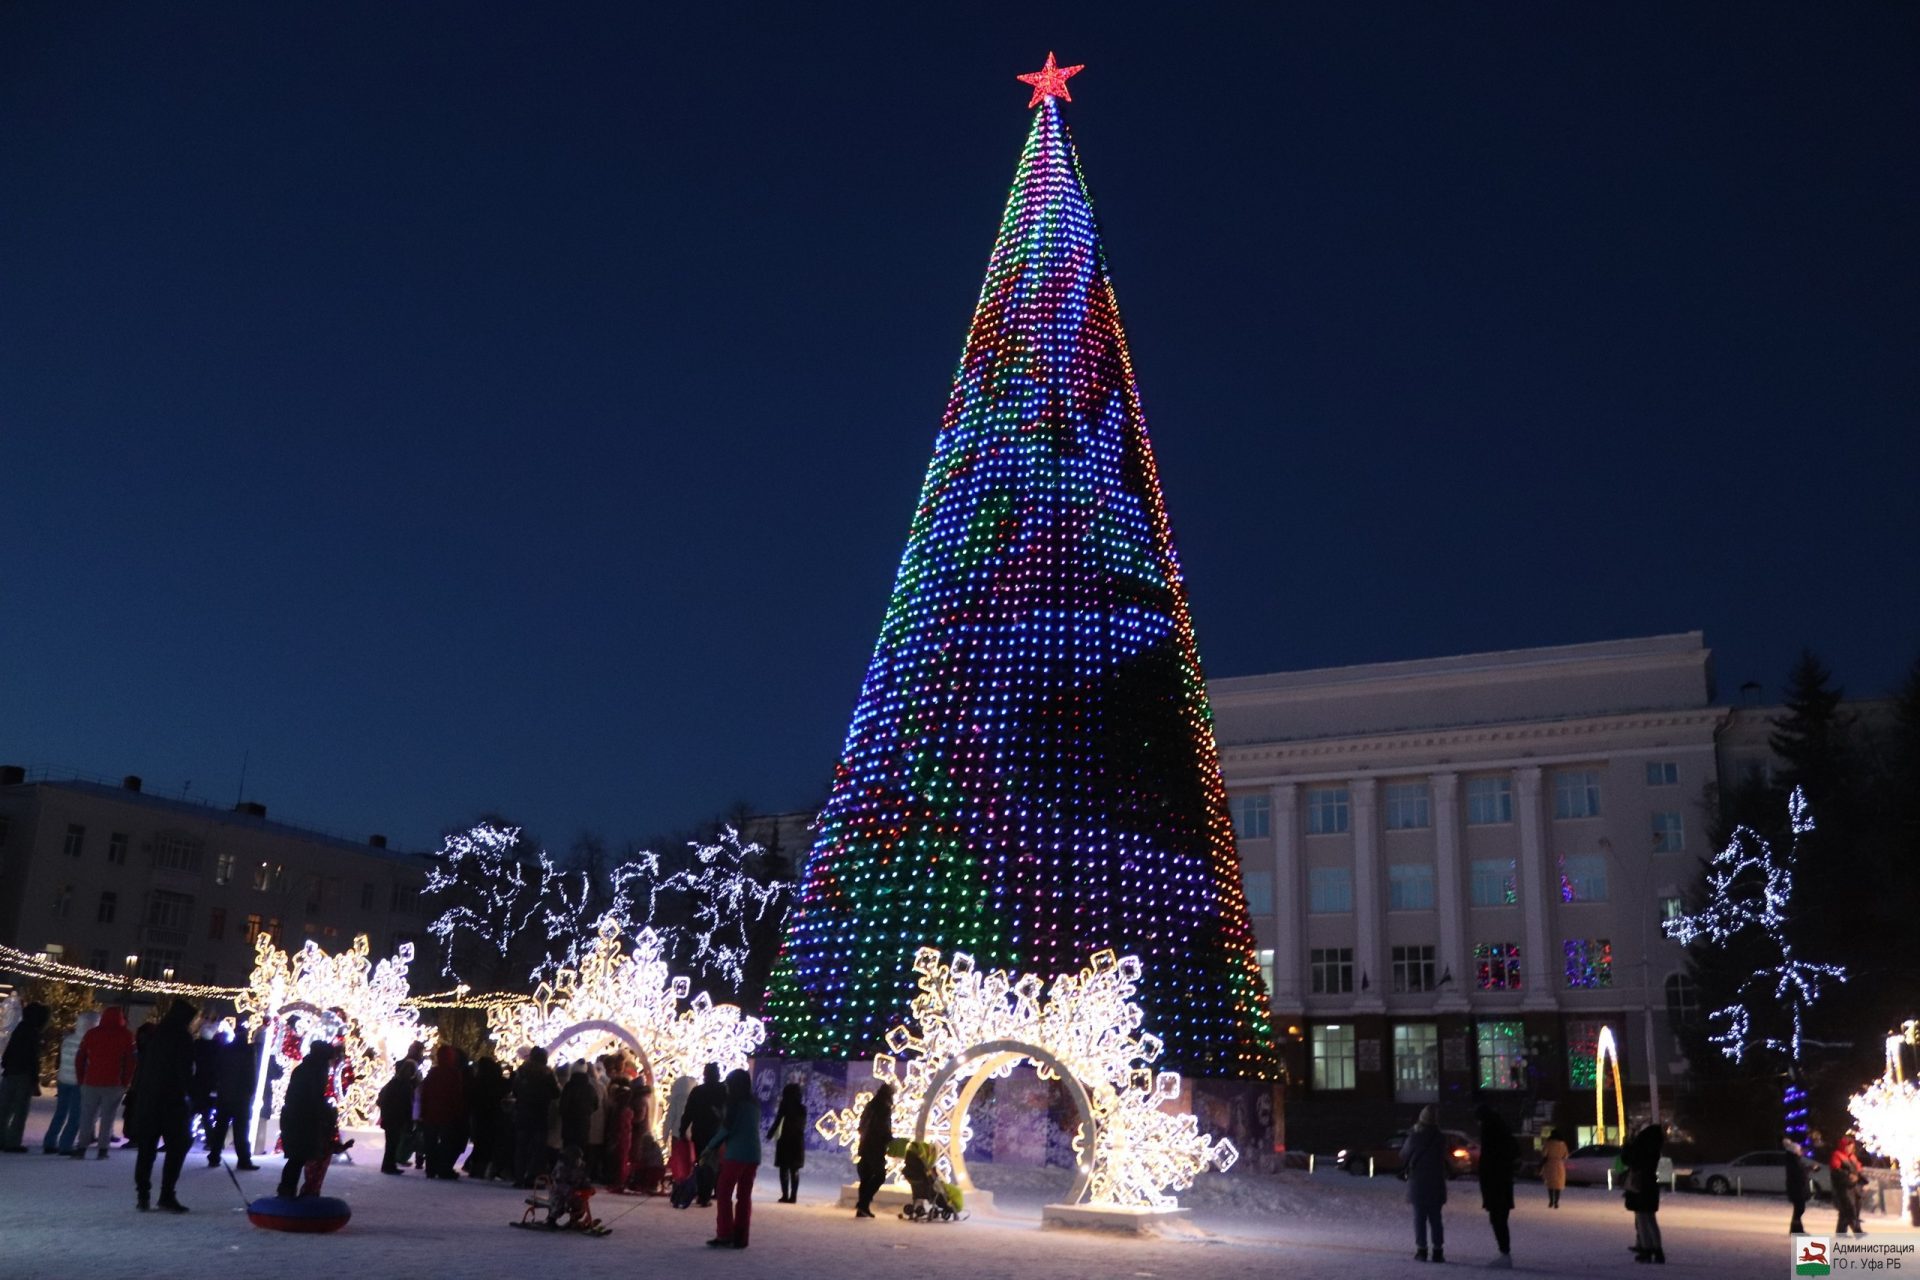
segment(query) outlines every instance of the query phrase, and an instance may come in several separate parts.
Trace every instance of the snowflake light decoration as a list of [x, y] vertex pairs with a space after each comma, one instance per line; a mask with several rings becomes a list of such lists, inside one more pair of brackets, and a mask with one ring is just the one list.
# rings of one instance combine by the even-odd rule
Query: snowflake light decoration
[[1848, 1105], [1855, 1122], [1857, 1139], [1863, 1147], [1894, 1160], [1904, 1193], [1903, 1200], [1910, 1205], [1920, 1190], [1920, 1083], [1906, 1076], [1901, 1059], [1920, 1043], [1920, 1023], [1907, 1021], [1901, 1034], [1887, 1037], [1887, 1064], [1882, 1078], [1850, 1097]]
[[[339, 1038], [343, 1051], [336, 1075], [340, 1121], [343, 1127], [365, 1127], [375, 1122], [378, 1093], [411, 1043], [424, 1042], [430, 1051], [437, 1033], [419, 1023], [418, 1010], [409, 1006], [407, 973], [415, 952], [411, 944], [402, 944], [391, 958], [372, 964], [367, 935], [357, 935], [348, 951], [330, 955], [311, 940], [291, 955], [275, 946], [270, 935], [261, 932], [255, 939], [256, 962], [247, 988], [234, 999], [239, 1014], [250, 1021], [250, 1033], [268, 1033], [267, 1052], [280, 1061], [284, 1071], [273, 1084], [273, 1114], [279, 1115], [293, 1064], [297, 1063], [313, 1030]], [[299, 1024], [309, 1033], [290, 1037], [286, 1032]]]
[[[971, 1136], [966, 1109], [982, 1079], [1007, 1077], [1021, 1062], [1032, 1062], [1042, 1079], [1062, 1079], [1084, 1116], [1073, 1144], [1080, 1177], [1073, 1197], [1099, 1206], [1167, 1211], [1179, 1207], [1167, 1190], [1183, 1190], [1206, 1168], [1228, 1169], [1239, 1154], [1229, 1141], [1200, 1134], [1195, 1116], [1164, 1109], [1181, 1092], [1180, 1074], [1152, 1068], [1163, 1048], [1157, 1036], [1141, 1031], [1142, 1010], [1132, 999], [1143, 972], [1139, 958], [1102, 950], [1078, 974], [1057, 976], [1048, 990], [1039, 975], [978, 971], [971, 956], [957, 951], [949, 964], [938, 949], [926, 947], [915, 953], [918, 986], [909, 1021], [888, 1031], [886, 1052], [875, 1057], [874, 1076], [895, 1086], [894, 1134], [931, 1142], [944, 1175], [969, 1188], [963, 1151]], [[873, 1094], [861, 1093], [850, 1107], [823, 1116], [815, 1127], [827, 1139], [851, 1148], [857, 1140], [860, 1116]]]
[[[1778, 951], [1778, 963], [1755, 971], [1741, 984], [1740, 995], [1766, 999], [1767, 988], [1788, 1014], [1787, 1036], [1755, 1036], [1749, 1003], [1735, 1003], [1709, 1016], [1723, 1028], [1710, 1038], [1732, 1061], [1742, 1062], [1747, 1051], [1756, 1045], [1785, 1054], [1791, 1064], [1800, 1062], [1805, 1011], [1818, 1000], [1823, 981], [1846, 982], [1844, 967], [1798, 960], [1786, 932], [1793, 889], [1792, 848], [1782, 854], [1750, 827], [1741, 826], [1708, 866], [1708, 900], [1700, 911], [1669, 920], [1662, 926], [1667, 935], [1685, 946], [1704, 941], [1721, 945], [1748, 928], [1761, 930]], [[1789, 812], [1795, 844], [1815, 827], [1803, 790], [1796, 787], [1789, 798]]]
[[744, 1067], [766, 1034], [762, 1022], [730, 1004], [715, 1004], [706, 992], [690, 995], [690, 980], [670, 974], [658, 934], [643, 928], [630, 953], [622, 950], [623, 920], [611, 911], [600, 919], [594, 941], [575, 967], [561, 967], [550, 981], [542, 982], [530, 1000], [500, 1002], [488, 1007], [489, 1032], [503, 1061], [522, 1049], [553, 1047], [565, 1039], [579, 1044], [578, 1058], [615, 1045], [638, 1050], [652, 1082], [661, 1087], [682, 1075], [698, 1075], [707, 1062], [718, 1064], [723, 1072]]

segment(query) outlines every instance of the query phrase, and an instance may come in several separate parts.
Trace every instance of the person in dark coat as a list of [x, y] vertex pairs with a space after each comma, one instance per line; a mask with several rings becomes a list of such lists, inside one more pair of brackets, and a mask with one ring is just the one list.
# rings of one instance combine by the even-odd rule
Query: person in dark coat
[[1488, 1215], [1499, 1253], [1491, 1267], [1509, 1269], [1512, 1265], [1510, 1245], [1509, 1216], [1514, 1207], [1514, 1180], [1520, 1152], [1518, 1144], [1506, 1123], [1492, 1108], [1484, 1105], [1478, 1109], [1481, 1149], [1478, 1173], [1483, 1206]]
[[1431, 1260], [1437, 1263], [1445, 1262], [1442, 1208], [1447, 1201], [1448, 1143], [1438, 1127], [1434, 1107], [1426, 1106], [1421, 1111], [1415, 1126], [1403, 1144], [1401, 1151], [1403, 1174], [1408, 1185], [1407, 1198], [1413, 1209], [1416, 1244], [1415, 1261], [1428, 1261], [1428, 1237], [1430, 1229], [1433, 1243]]
[[165, 1148], [158, 1208], [175, 1213], [188, 1212], [175, 1196], [177, 1182], [191, 1141], [190, 1120], [195, 1092], [195, 1045], [191, 1030], [198, 1009], [185, 1000], [176, 997], [139, 1056], [133, 1092], [136, 1098], [131, 1116], [138, 1152], [134, 1172], [138, 1210], [149, 1210], [153, 1162], [163, 1141]]
[[0, 1151], [25, 1154], [24, 1129], [31, 1098], [40, 1095], [41, 1052], [42, 1036], [50, 1014], [46, 1005], [31, 1001], [24, 1006], [19, 1024], [14, 1028], [0, 1057]]
[[134, 1145], [133, 1118], [136, 1107], [136, 1089], [138, 1081], [138, 1060], [145, 1051], [158, 1027], [155, 1022], [143, 1022], [135, 1032], [135, 1082], [127, 1090], [122, 1102], [121, 1114], [122, 1146]]
[[418, 1066], [412, 1058], [404, 1058], [396, 1063], [393, 1074], [376, 1096], [384, 1142], [383, 1158], [380, 1171], [384, 1174], [399, 1175], [404, 1173], [402, 1166], [410, 1157], [408, 1144], [413, 1128], [413, 1110], [418, 1080]]
[[[707, 1063], [704, 1068], [703, 1081], [689, 1093], [680, 1125], [679, 1136], [690, 1138], [696, 1153], [704, 1152], [721, 1123], [728, 1099], [717, 1064]], [[710, 1205], [717, 1182], [718, 1170], [707, 1161], [701, 1159], [696, 1166], [697, 1203], [701, 1208]]]
[[219, 1059], [221, 1044], [216, 1027], [208, 1023], [202, 1025], [199, 1036], [193, 1042], [194, 1066], [194, 1093], [192, 1098], [190, 1119], [199, 1118], [202, 1134], [210, 1134], [214, 1121], [218, 1100]]
[[560, 1094], [560, 1087], [547, 1063], [545, 1048], [534, 1047], [514, 1074], [511, 1089], [513, 1099], [514, 1167], [517, 1187], [531, 1190], [536, 1174], [542, 1171], [548, 1151], [548, 1132], [552, 1107]]
[[590, 1077], [590, 1064], [583, 1059], [571, 1064], [567, 1080], [559, 1099], [562, 1147], [579, 1147], [584, 1153], [589, 1145], [587, 1138], [593, 1117], [599, 1108], [599, 1096]]
[[463, 1168], [470, 1178], [490, 1179], [510, 1161], [510, 1127], [506, 1147], [500, 1141], [504, 1101], [507, 1095], [507, 1081], [498, 1063], [492, 1057], [484, 1057], [474, 1062], [467, 1092], [469, 1126], [473, 1144]]
[[1792, 1208], [1792, 1215], [1789, 1234], [1805, 1234], [1802, 1219], [1805, 1208], [1812, 1196], [1810, 1169], [1801, 1146], [1790, 1139], [1782, 1139], [1782, 1146], [1788, 1154], [1785, 1190]]
[[1664, 1129], [1657, 1125], [1647, 1125], [1622, 1150], [1620, 1158], [1625, 1168], [1625, 1205], [1634, 1215], [1635, 1241], [1632, 1247], [1637, 1263], [1664, 1263], [1664, 1251], [1657, 1219], [1659, 1204], [1658, 1167], [1664, 1145]]
[[215, 1086], [216, 1108], [206, 1135], [209, 1168], [219, 1165], [229, 1128], [237, 1160], [236, 1167], [242, 1171], [252, 1171], [259, 1167], [251, 1160], [250, 1141], [254, 1095], [258, 1082], [258, 1059], [251, 1042], [243, 1030], [237, 1030], [232, 1039], [221, 1043], [214, 1067], [218, 1078]]
[[791, 1081], [784, 1087], [773, 1121], [765, 1135], [774, 1142], [774, 1162], [778, 1171], [781, 1190], [779, 1203], [796, 1203], [801, 1170], [805, 1161], [805, 1136], [807, 1117], [800, 1083]]
[[323, 1040], [313, 1040], [306, 1055], [290, 1074], [280, 1116], [280, 1131], [285, 1163], [276, 1193], [283, 1198], [295, 1198], [302, 1171], [308, 1163], [331, 1153], [337, 1126], [337, 1111], [327, 1096], [334, 1046]]
[[435, 1062], [420, 1089], [420, 1114], [424, 1140], [427, 1146], [426, 1176], [434, 1179], [459, 1180], [454, 1165], [464, 1144], [462, 1137], [467, 1120], [466, 1083], [457, 1048], [443, 1044], [435, 1051]]
[[856, 1160], [859, 1190], [855, 1217], [872, 1218], [871, 1202], [885, 1179], [887, 1151], [893, 1135], [892, 1109], [894, 1093], [891, 1083], [882, 1083], [864, 1109], [859, 1120]]

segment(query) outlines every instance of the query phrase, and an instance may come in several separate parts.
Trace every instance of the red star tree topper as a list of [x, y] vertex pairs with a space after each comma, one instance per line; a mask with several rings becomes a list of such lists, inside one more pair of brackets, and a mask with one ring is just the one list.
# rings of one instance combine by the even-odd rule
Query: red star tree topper
[[1043, 68], [1035, 72], [1017, 76], [1018, 80], [1034, 87], [1028, 108], [1039, 105], [1045, 98], [1057, 98], [1069, 102], [1073, 101], [1065, 81], [1084, 69], [1083, 64], [1064, 67], [1057, 66], [1054, 53], [1050, 51]]

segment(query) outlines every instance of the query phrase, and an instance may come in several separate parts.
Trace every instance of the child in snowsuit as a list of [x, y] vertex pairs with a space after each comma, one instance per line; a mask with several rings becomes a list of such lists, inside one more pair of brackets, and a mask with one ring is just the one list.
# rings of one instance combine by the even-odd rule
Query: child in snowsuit
[[593, 1190], [583, 1152], [578, 1145], [568, 1145], [563, 1150], [551, 1174], [546, 1224], [551, 1229], [558, 1229], [562, 1226], [580, 1227], [589, 1224], [591, 1217], [589, 1205]]

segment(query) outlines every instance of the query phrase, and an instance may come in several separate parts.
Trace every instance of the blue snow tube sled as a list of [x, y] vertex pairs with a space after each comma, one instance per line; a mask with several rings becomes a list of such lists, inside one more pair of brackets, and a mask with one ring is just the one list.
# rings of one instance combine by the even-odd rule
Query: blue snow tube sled
[[249, 1203], [247, 1211], [251, 1224], [264, 1229], [300, 1233], [324, 1233], [336, 1231], [345, 1226], [351, 1218], [351, 1209], [346, 1201], [331, 1197], [284, 1198], [276, 1195], [258, 1198]]

